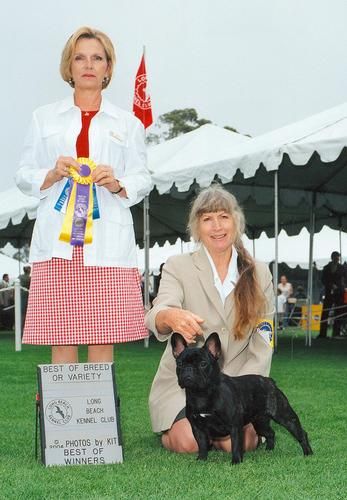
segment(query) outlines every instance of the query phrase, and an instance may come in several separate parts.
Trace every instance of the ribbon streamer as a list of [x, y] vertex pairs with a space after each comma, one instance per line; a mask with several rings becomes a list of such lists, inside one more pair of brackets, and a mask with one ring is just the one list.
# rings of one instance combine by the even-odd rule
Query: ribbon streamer
[[62, 206], [69, 195], [66, 213], [64, 218], [59, 240], [69, 243], [74, 246], [92, 243], [92, 220], [100, 217], [95, 187], [92, 181], [91, 172], [96, 168], [96, 164], [88, 158], [78, 158], [77, 161], [80, 165], [80, 169], [78, 172], [74, 167], [69, 167], [70, 181], [72, 185], [68, 187], [68, 182], [64, 187], [63, 191], [57, 201], [55, 208], [60, 211]]

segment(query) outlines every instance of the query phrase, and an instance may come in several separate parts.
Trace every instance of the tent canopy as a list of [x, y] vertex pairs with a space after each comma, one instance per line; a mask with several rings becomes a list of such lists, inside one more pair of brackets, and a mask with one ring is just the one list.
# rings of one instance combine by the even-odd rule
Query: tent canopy
[[206, 124], [193, 131], [149, 148], [148, 153], [148, 162], [153, 181], [160, 194], [167, 192], [174, 183], [182, 191], [187, 191], [192, 183], [193, 179], [198, 179], [199, 186], [208, 186], [217, 174], [222, 178], [225, 167], [231, 155], [243, 144], [250, 144], [251, 138], [211, 124]]
[[[256, 239], [264, 230], [269, 237], [274, 236], [274, 171], [278, 171], [279, 199], [279, 229], [285, 229], [289, 235], [298, 234], [303, 227], [309, 228], [311, 207], [314, 207], [316, 223], [314, 231], [318, 231], [325, 225], [335, 229], [347, 230], [347, 208], [345, 198], [347, 182], [347, 103], [301, 121], [252, 139], [212, 125], [205, 125], [194, 131], [148, 149], [149, 167], [153, 175], [155, 188], [150, 195], [150, 244], [176, 241], [178, 237], [187, 240], [186, 229], [187, 214], [191, 200], [200, 186], [207, 186], [217, 177], [229, 191], [233, 192], [245, 210], [248, 236]], [[32, 228], [32, 219], [36, 214], [38, 200], [24, 196], [17, 188], [12, 188], [1, 195], [0, 203], [0, 245], [10, 241], [17, 247], [30, 239]], [[132, 208], [137, 242], [142, 246], [143, 240], [143, 208], [141, 204]]]
[[[274, 236], [274, 171], [278, 171], [279, 199], [279, 229], [283, 229], [290, 235], [297, 235], [303, 227], [310, 228], [310, 210], [314, 206], [315, 218], [315, 232], [320, 231], [324, 225], [336, 229], [347, 230], [347, 210], [345, 198], [347, 181], [347, 103], [263, 135], [235, 144], [228, 158], [225, 151], [221, 154], [216, 150], [214, 163], [194, 165], [190, 179], [191, 184], [187, 187], [187, 174], [183, 177], [181, 172], [165, 172], [165, 178], [158, 173], [158, 169], [153, 177], [157, 188], [151, 195], [150, 209], [152, 217], [170, 227], [177, 229], [177, 234], [184, 234], [184, 228], [190, 201], [200, 186], [208, 185], [216, 177], [235, 195], [244, 208], [247, 222], [247, 233], [250, 238], [258, 238], [263, 230], [270, 237]], [[160, 236], [152, 233], [152, 240], [160, 242]], [[171, 207], [170, 213], [163, 211], [164, 206]], [[169, 193], [159, 197], [158, 193]]]

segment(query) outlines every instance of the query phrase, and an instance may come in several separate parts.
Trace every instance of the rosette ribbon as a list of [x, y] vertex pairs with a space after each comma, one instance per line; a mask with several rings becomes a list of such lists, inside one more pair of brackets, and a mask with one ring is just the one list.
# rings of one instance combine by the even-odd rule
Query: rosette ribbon
[[55, 205], [56, 210], [61, 211], [64, 204], [68, 199], [67, 206], [60, 235], [59, 240], [69, 243], [74, 246], [81, 246], [92, 242], [92, 231], [93, 219], [100, 218], [95, 186], [92, 180], [91, 173], [96, 168], [96, 164], [90, 159], [81, 157], [76, 159], [80, 166], [80, 172], [73, 167], [69, 167], [69, 171], [70, 177], [65, 185], [61, 194]]

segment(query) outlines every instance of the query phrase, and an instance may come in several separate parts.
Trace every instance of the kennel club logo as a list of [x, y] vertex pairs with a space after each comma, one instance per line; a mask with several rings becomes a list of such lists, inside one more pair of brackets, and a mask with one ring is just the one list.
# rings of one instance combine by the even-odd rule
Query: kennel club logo
[[151, 101], [150, 97], [147, 93], [147, 78], [146, 74], [141, 74], [136, 77], [135, 85], [135, 89], [134, 104], [135, 105], [144, 110], [151, 108]]
[[256, 329], [257, 333], [259, 333], [268, 344], [273, 348], [274, 346], [273, 324], [274, 323], [270, 320], [263, 320], [263, 319], [257, 324]]
[[67, 424], [71, 420], [72, 416], [72, 408], [70, 404], [65, 400], [61, 399], [51, 401], [46, 408], [46, 417], [52, 424], [61, 426]]

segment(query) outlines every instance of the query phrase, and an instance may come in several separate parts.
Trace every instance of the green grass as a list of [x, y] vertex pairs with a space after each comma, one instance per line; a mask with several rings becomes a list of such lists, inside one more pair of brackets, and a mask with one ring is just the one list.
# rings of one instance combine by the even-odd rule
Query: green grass
[[[280, 334], [278, 352], [274, 355], [272, 375], [291, 401], [309, 435], [314, 453], [313, 457], [304, 458], [300, 447], [287, 431], [275, 424], [277, 442], [274, 452], [267, 452], [262, 448], [246, 454], [242, 465], [231, 466], [229, 456], [221, 452], [210, 452], [208, 462], [197, 462], [194, 456], [173, 454], [161, 448], [159, 438], [151, 432], [147, 403], [148, 392], [164, 346], [151, 338], [149, 349], [145, 349], [142, 342], [116, 347], [116, 364], [117, 380], [121, 401], [121, 417], [125, 459], [124, 464], [103, 466], [45, 467], [34, 460], [34, 434], [36, 379], [36, 364], [50, 363], [50, 349], [45, 347], [23, 346], [23, 352], [15, 353], [13, 334], [1, 333], [0, 338], [0, 371], [1, 375], [0, 408], [1, 417], [0, 434], [0, 498], [21, 499], [209, 499], [347, 499], [347, 449], [346, 430], [347, 396], [347, 340], [335, 341], [313, 341], [312, 348], [306, 348], [302, 334], [293, 336], [293, 357], [291, 353], [291, 335]], [[87, 351], [83, 350], [81, 361], [85, 361]]]

